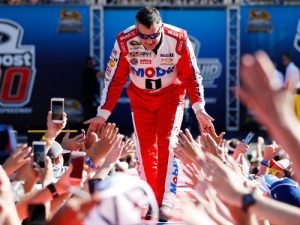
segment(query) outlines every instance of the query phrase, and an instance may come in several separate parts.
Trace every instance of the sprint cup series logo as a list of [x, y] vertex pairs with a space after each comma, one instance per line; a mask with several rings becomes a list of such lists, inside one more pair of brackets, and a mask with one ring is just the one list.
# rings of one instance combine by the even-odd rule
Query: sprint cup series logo
[[78, 11], [71, 9], [65, 9], [60, 12], [59, 26], [58, 31], [59, 32], [72, 33], [76, 33], [83, 32], [84, 28], [83, 27], [83, 20], [82, 15]]
[[24, 114], [31, 113], [32, 109], [30, 108], [20, 108], [27, 104], [30, 100], [36, 72], [35, 63], [35, 50], [34, 46], [28, 45], [20, 45], [23, 37], [23, 28], [18, 24], [9, 20], [0, 19], [0, 64], [1, 68], [0, 75], [0, 113], [18, 114], [22, 113]]
[[270, 33], [273, 31], [272, 22], [272, 18], [269, 12], [263, 9], [253, 9], [255, 10], [250, 10], [248, 13], [248, 19], [247, 24], [248, 22], [247, 32], [266, 32]]

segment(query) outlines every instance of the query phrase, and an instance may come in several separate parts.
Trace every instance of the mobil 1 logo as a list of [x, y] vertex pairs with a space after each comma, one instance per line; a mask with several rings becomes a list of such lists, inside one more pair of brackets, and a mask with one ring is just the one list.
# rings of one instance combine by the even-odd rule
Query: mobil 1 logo
[[[35, 49], [33, 45], [20, 45], [23, 37], [23, 28], [18, 24], [10, 20], [0, 19], [0, 89], [0, 107], [8, 107], [15, 108], [15, 112], [17, 107], [21, 107], [28, 103], [30, 100], [35, 77], [36, 70], [35, 65]], [[21, 113], [20, 111], [15, 113]], [[12, 112], [11, 110], [8, 111]]]

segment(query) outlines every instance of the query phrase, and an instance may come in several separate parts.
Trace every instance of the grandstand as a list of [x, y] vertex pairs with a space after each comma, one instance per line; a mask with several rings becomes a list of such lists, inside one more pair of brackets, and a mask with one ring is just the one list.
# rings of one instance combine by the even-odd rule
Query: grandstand
[[136, 6], [140, 5], [149, 4], [149, 3], [154, 6], [173, 6], [178, 7], [201, 6], [209, 6], [232, 5], [300, 5], [300, 0], [154, 0], [150, 1], [144, 0], [1, 0], [0, 5], [61, 5], [65, 4], [78, 5], [96, 5], [125, 7], [132, 6]]

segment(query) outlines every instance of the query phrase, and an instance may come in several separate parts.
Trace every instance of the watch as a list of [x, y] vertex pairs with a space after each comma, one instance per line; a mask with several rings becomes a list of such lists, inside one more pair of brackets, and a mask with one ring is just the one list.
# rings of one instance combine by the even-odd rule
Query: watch
[[45, 187], [47, 187], [47, 188], [51, 193], [53, 198], [55, 198], [59, 196], [59, 195], [53, 183], [51, 183]]
[[247, 213], [248, 212], [248, 208], [252, 205], [255, 204], [256, 201], [252, 192], [251, 193], [243, 195], [242, 198], [242, 210]]

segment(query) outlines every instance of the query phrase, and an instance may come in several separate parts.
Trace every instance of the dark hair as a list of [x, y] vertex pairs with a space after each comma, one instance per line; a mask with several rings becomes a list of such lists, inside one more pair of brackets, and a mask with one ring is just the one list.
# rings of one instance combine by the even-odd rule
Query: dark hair
[[290, 170], [286, 169], [285, 168], [284, 173], [285, 177], [293, 179], [292, 176], [292, 174]]
[[239, 143], [239, 140], [235, 138], [233, 138], [230, 140], [229, 141], [228, 145], [233, 148], [236, 148]]
[[160, 15], [159, 10], [158, 10], [155, 8], [149, 7], [151, 6], [148, 6], [141, 8], [137, 14], [136, 15], [136, 21], [140, 23], [148, 28], [155, 24], [159, 24], [162, 20]]

